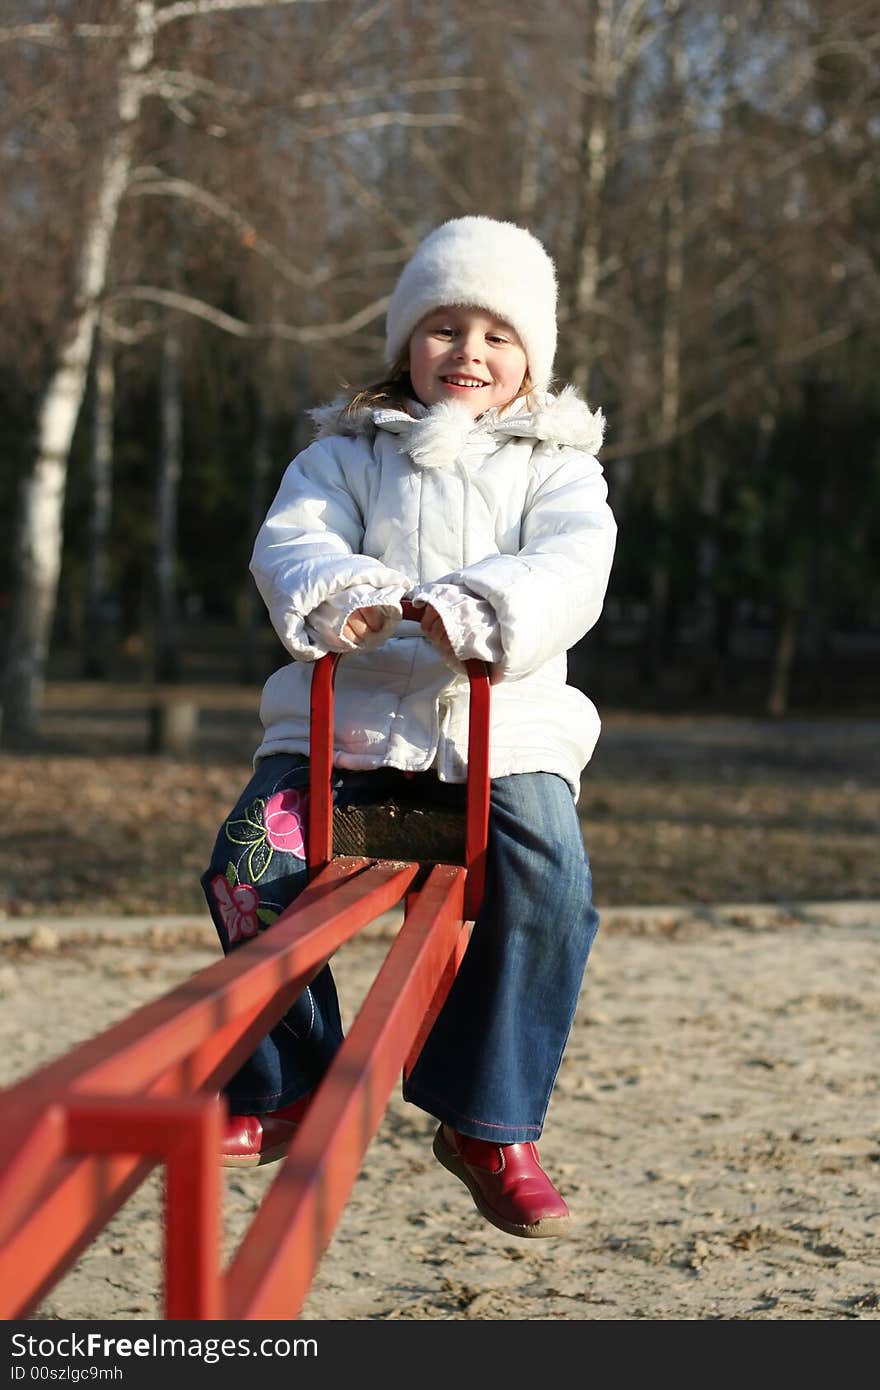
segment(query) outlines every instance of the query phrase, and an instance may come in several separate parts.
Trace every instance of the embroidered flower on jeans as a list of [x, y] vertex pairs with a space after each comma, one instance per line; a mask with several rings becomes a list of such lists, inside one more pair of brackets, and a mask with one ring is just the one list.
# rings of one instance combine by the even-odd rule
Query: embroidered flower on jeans
[[256, 936], [259, 930], [258, 910], [259, 906], [259, 896], [255, 888], [249, 884], [232, 885], [224, 875], [218, 875], [210, 881], [228, 937], [230, 944]]
[[288, 789], [276, 793], [267, 800], [263, 814], [268, 843], [272, 848], [292, 854], [301, 859], [306, 859], [305, 834], [306, 794], [298, 789]]
[[289, 853], [304, 860], [306, 856], [304, 834], [306, 794], [294, 788], [272, 794], [268, 799], [256, 798], [245, 810], [243, 816], [227, 821], [225, 831], [228, 842], [249, 846], [245, 859], [246, 877], [252, 882], [258, 882], [267, 871], [275, 849]]

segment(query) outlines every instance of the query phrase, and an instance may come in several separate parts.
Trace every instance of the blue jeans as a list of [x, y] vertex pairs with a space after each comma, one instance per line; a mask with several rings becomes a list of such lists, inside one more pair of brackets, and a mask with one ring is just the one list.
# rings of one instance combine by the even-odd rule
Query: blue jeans
[[[553, 774], [529, 772], [492, 781], [486, 892], [465, 954], [446, 1001], [403, 1088], [404, 1098], [463, 1133], [501, 1144], [538, 1139], [571, 1027], [599, 916], [592, 905], [590, 869], [572, 793], [565, 781]], [[307, 885], [304, 843], [308, 762], [299, 755], [278, 754], [262, 761], [221, 831], [202, 885], [225, 952], [265, 928]], [[232, 1113], [263, 1113], [291, 1103], [317, 1084], [343, 1039], [335, 983], [328, 964], [226, 1086]], [[366, 773], [334, 770], [334, 799], [339, 806], [394, 798], [421, 804], [464, 805], [465, 787], [441, 783], [430, 773], [407, 778], [393, 768]]]

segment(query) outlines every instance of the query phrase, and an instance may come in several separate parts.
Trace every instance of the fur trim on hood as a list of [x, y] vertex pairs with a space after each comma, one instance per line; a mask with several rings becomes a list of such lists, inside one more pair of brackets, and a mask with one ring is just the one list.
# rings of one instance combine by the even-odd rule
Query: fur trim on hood
[[316, 425], [316, 439], [336, 435], [373, 438], [379, 429], [401, 436], [401, 446], [418, 468], [451, 468], [460, 461], [487, 455], [511, 438], [528, 438], [555, 448], [571, 447], [596, 456], [604, 436], [605, 420], [601, 410], [592, 411], [573, 386], [566, 386], [558, 395], [535, 391], [503, 410], [491, 409], [475, 421], [465, 407], [455, 402], [442, 402], [430, 408], [412, 402], [412, 414], [396, 408], [366, 406], [349, 415], [344, 414], [349, 398], [342, 396], [308, 413]]

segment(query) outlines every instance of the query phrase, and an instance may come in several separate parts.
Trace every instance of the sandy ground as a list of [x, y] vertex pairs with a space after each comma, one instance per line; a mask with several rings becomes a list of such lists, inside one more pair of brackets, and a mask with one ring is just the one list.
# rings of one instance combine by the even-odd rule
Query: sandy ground
[[[565, 1192], [577, 1217], [574, 1233], [563, 1241], [516, 1241], [483, 1223], [466, 1192], [430, 1155], [434, 1121], [394, 1095], [300, 1315], [304, 1319], [760, 1320], [873, 1319], [880, 1317], [880, 975], [880, 902], [791, 906], [607, 912], [598, 938], [541, 1145], [543, 1162]], [[99, 922], [80, 919], [3, 923], [0, 935], [0, 1082], [7, 1085], [218, 958], [209, 933], [200, 920]], [[154, 1174], [34, 1312], [39, 1319], [161, 1319], [160, 1187]], [[388, 948], [388, 921], [341, 949], [335, 962], [344, 1006], [350, 1019]], [[227, 1251], [233, 1251], [277, 1169], [225, 1173], [224, 1217]]]
[[[880, 718], [767, 719], [611, 714], [582, 783], [580, 814], [593, 869], [594, 896], [601, 909], [676, 903], [880, 900]], [[150, 757], [139, 751], [145, 737], [132, 712], [104, 708], [90, 692], [91, 705], [79, 709], [65, 689], [66, 703], [52, 714], [47, 748], [39, 754], [0, 756], [0, 805], [11, 808], [0, 858], [0, 918], [202, 913], [205, 904], [198, 884], [219, 827], [249, 776], [253, 712], [219, 711], [205, 708], [197, 746], [189, 757]]]

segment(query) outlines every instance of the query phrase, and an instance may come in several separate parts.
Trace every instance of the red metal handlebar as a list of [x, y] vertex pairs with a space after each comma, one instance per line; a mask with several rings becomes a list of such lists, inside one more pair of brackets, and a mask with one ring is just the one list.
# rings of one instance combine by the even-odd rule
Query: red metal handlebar
[[[467, 920], [473, 920], [482, 899], [485, 881], [490, 795], [489, 750], [490, 683], [487, 663], [480, 660], [467, 660], [465, 664], [470, 686], [465, 837], [465, 865], [467, 869], [465, 896], [465, 915]], [[340, 653], [329, 653], [315, 662], [310, 693], [310, 791], [307, 860], [310, 877], [328, 864], [332, 856], [333, 830], [333, 805], [331, 785], [334, 747], [334, 681]], [[408, 600], [402, 600], [403, 619], [420, 622], [422, 611]]]

